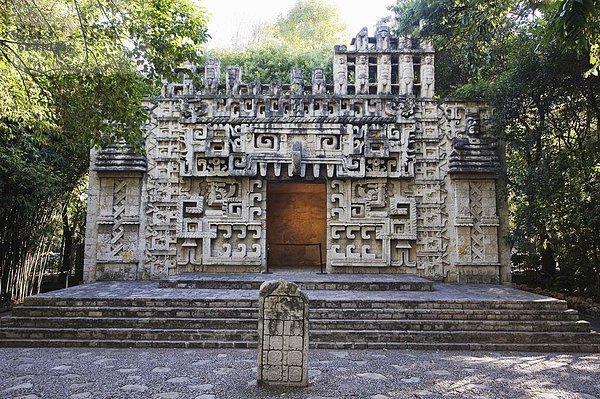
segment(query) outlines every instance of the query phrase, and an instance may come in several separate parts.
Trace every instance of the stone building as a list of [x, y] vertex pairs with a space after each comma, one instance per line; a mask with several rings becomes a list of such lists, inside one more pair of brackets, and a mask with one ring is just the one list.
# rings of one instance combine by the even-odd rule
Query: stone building
[[240, 66], [222, 68], [218, 59], [210, 57], [204, 67], [181, 67], [179, 82], [165, 82], [161, 95], [148, 102], [150, 118], [145, 139], [145, 158], [117, 147], [106, 148], [92, 154], [86, 239], [85, 280], [153, 279], [184, 272], [257, 272], [294, 267], [318, 267], [321, 260], [329, 273], [408, 273], [443, 281], [507, 283], [510, 279], [506, 201], [499, 193], [498, 177], [502, 177], [498, 143], [485, 133], [492, 111], [486, 104], [435, 98], [434, 50], [412, 38], [393, 38], [386, 27], [380, 27], [372, 38], [364, 28], [348, 45], [333, 48], [333, 78], [316, 68], [308, 78], [293, 68], [288, 82], [243, 82]]

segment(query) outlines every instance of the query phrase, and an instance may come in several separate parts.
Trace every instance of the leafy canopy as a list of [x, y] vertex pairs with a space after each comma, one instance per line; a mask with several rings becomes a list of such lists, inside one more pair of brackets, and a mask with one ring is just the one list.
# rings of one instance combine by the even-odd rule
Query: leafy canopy
[[311, 70], [315, 68], [325, 68], [327, 76], [331, 76], [332, 67], [331, 52], [334, 44], [340, 43], [346, 32], [346, 27], [341, 21], [337, 10], [334, 6], [315, 0], [298, 0], [292, 9], [285, 15], [279, 16], [275, 22], [261, 25], [256, 28], [251, 45], [247, 48], [242, 50], [217, 50], [212, 53], [221, 59], [221, 64], [224, 69], [228, 65], [238, 65], [242, 66], [244, 81], [258, 81], [266, 83], [279, 79], [285, 82], [289, 80], [289, 74], [292, 67], [301, 68], [305, 77], [310, 76]]
[[157, 84], [162, 76], [173, 78], [175, 68], [184, 61], [199, 62], [202, 56], [202, 45], [208, 36], [205, 11], [190, 0], [12, 0], [3, 2], [0, 14], [0, 301], [22, 298], [30, 288], [33, 270], [41, 264], [40, 257], [31, 255], [52, 244], [61, 231], [73, 231], [73, 226], [56, 227], [58, 223], [70, 223], [74, 218], [65, 216], [61, 209], [78, 209], [69, 203], [79, 198], [77, 192], [88, 171], [90, 146], [106, 141], [125, 139], [133, 144], [141, 143], [142, 127], [147, 115], [141, 106], [142, 97], [157, 91]]
[[599, 3], [593, 0], [531, 1], [507, 0], [488, 1], [436, 0], [407, 0], [394, 5], [397, 33], [418, 35], [434, 42], [438, 51], [436, 55], [437, 86], [441, 95], [485, 99], [496, 108], [491, 132], [506, 141], [508, 172], [506, 179], [510, 204], [510, 239], [513, 245], [515, 267], [532, 269], [541, 273], [545, 284], [600, 297], [600, 132], [600, 80], [598, 76], [598, 34], [600, 30]]
[[346, 32], [346, 25], [341, 22], [337, 9], [333, 6], [317, 0], [298, 0], [292, 9], [285, 16], [280, 15], [275, 22], [261, 25], [256, 29], [253, 42], [258, 46], [283, 47], [299, 52], [324, 49], [329, 50], [343, 39]]

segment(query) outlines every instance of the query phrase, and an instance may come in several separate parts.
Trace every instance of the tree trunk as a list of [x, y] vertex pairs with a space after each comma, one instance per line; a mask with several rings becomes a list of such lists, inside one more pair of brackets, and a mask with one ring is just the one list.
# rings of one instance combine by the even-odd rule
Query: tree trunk
[[62, 260], [60, 272], [61, 272], [61, 284], [64, 288], [68, 286], [68, 278], [73, 265], [73, 232], [71, 227], [69, 223], [68, 212], [68, 200], [64, 205], [62, 211], [62, 226], [63, 236], [62, 243], [63, 241], [62, 250]]

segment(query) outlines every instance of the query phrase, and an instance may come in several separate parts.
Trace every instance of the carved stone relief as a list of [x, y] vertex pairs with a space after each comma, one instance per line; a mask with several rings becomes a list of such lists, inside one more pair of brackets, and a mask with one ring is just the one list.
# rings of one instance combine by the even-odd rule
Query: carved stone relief
[[308, 386], [308, 382], [309, 301], [305, 294], [299, 290], [297, 285], [283, 280], [272, 280], [262, 284], [259, 291], [258, 351], [257, 381], [262, 384], [278, 386]]
[[330, 181], [330, 198], [328, 226], [330, 239], [329, 247], [330, 251], [331, 266], [376, 267], [403, 266], [414, 267], [414, 242], [417, 237], [416, 200], [389, 193], [387, 179], [370, 179], [349, 182], [337, 180]]
[[[333, 79], [326, 77], [323, 69], [313, 69], [308, 87], [299, 68], [290, 71], [290, 82], [275, 81], [263, 86], [260, 82], [243, 83], [240, 67], [228, 66], [222, 73], [219, 59], [209, 58], [204, 68], [191, 66], [180, 69], [182, 81], [164, 83], [160, 97], [147, 104], [151, 113], [145, 143], [147, 163], [125, 166], [136, 169], [136, 177], [124, 173], [122, 156], [108, 150], [92, 166], [110, 172], [101, 178], [90, 174], [90, 193], [98, 192], [90, 203], [89, 217], [94, 226], [87, 233], [94, 245], [88, 245], [87, 279], [107, 276], [148, 279], [188, 271], [258, 271], [266, 269], [267, 182], [273, 181], [315, 181], [327, 184], [327, 269], [331, 272], [364, 272], [413, 273], [441, 280], [493, 282], [491, 275], [506, 263], [505, 249], [498, 233], [505, 224], [496, 205], [496, 175], [501, 165], [496, 140], [485, 133], [492, 111], [483, 104], [435, 100], [434, 49], [420, 46], [414, 38], [394, 38], [381, 26], [371, 39], [365, 27], [348, 46], [334, 46]], [[193, 81], [203, 81], [203, 90], [195, 91]]]
[[412, 55], [403, 55], [401, 61], [399, 61], [399, 72], [400, 80], [399, 78], [400, 91], [399, 91], [401, 95], [413, 95], [414, 73], [414, 69]]
[[435, 75], [434, 63], [434, 59], [432, 55], [427, 55], [422, 58], [420, 73], [421, 77], [421, 97], [426, 98], [430, 98], [434, 97]]

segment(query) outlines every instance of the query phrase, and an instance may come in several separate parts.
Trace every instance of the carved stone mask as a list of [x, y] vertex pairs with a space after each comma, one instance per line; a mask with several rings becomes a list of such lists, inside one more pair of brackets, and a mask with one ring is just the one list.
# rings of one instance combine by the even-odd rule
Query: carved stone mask
[[466, 119], [466, 134], [470, 136], [479, 136], [480, 132], [480, 117], [477, 115], [469, 115]]

